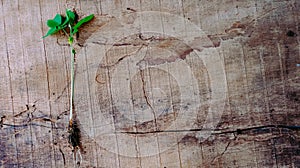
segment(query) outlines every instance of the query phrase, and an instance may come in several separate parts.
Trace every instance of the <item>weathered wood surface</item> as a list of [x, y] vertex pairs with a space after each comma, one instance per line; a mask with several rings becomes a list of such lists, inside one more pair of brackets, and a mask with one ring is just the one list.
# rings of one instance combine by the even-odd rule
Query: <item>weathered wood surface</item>
[[85, 147], [81, 167], [196, 167], [300, 167], [299, 128], [300, 122], [299, 107], [299, 81], [300, 67], [295, 66], [300, 60], [299, 45], [300, 1], [296, 0], [279, 1], [275, 0], [244, 1], [232, 0], [197, 1], [145, 0], [104, 0], [90, 1], [2, 0], [0, 4], [0, 90], [0, 115], [1, 119], [0, 140], [0, 167], [73, 167], [72, 150], [67, 141], [69, 81], [69, 50], [62, 35], [58, 35], [45, 39], [40, 38], [48, 30], [44, 22], [58, 13], [64, 13], [65, 7], [74, 7], [80, 16], [96, 13], [96, 18], [82, 30], [77, 40], [78, 46], [76, 78], [75, 106], [83, 133], [82, 141]]

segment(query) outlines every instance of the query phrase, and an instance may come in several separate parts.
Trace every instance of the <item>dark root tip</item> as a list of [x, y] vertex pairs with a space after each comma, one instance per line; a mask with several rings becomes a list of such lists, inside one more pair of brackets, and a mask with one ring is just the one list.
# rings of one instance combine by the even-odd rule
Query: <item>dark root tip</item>
[[74, 148], [76, 147], [80, 147], [81, 145], [81, 132], [78, 124], [76, 120], [75, 119], [72, 123], [71, 127], [69, 129], [69, 142]]

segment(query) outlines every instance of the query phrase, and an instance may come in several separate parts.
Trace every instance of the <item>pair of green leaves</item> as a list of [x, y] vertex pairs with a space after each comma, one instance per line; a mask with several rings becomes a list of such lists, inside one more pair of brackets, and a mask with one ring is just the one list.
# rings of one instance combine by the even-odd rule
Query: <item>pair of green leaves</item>
[[47, 33], [43, 38], [48, 37], [46, 36], [52, 35], [61, 30], [66, 30], [64, 29], [69, 28], [70, 33], [70, 37], [71, 37], [76, 33], [78, 32], [79, 27], [81, 27], [84, 23], [88, 22], [93, 19], [94, 15], [93, 14], [86, 17], [82, 19], [77, 23], [75, 24], [76, 17], [75, 13], [68, 9], [66, 11], [66, 17], [61, 16], [63, 15], [57, 14], [54, 18], [47, 21], [47, 26], [48, 24], [49, 29]]

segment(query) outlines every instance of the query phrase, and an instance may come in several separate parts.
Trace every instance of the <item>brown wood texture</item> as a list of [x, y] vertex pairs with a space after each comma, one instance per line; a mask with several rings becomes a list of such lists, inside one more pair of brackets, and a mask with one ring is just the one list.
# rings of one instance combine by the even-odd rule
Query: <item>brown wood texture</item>
[[159, 168], [236, 167], [300, 167], [300, 104], [300, 68], [296, 65], [300, 63], [300, 0], [211, 0], [100, 0], [64, 1], [30, 0], [1, 0], [0, 7], [0, 127], [0, 167], [75, 167], [72, 149], [68, 142], [68, 132], [69, 80], [70, 76], [69, 51], [66, 40], [62, 33], [44, 39], [40, 38], [47, 32], [46, 21], [59, 13], [63, 14], [66, 7], [75, 9], [80, 18], [94, 12], [94, 20], [82, 28], [76, 41], [75, 109], [81, 127], [83, 147], [81, 167]]

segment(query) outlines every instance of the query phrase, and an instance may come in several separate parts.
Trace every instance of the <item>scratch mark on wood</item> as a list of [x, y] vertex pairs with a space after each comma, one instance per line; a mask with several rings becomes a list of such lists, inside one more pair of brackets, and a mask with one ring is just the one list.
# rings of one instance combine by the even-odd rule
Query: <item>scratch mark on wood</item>
[[69, 89], [69, 81], [68, 83], [64, 88], [62, 92], [61, 91], [60, 95], [58, 95], [56, 99], [55, 98], [54, 102], [57, 102], [64, 94], [67, 90], [68, 87]]
[[228, 143], [225, 148], [224, 151], [220, 154], [216, 156], [212, 159], [211, 164], [213, 164], [216, 160], [224, 155], [228, 149], [228, 148], [230, 145], [232, 141], [228, 142]]

